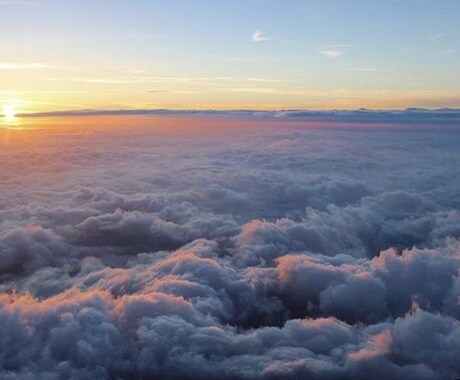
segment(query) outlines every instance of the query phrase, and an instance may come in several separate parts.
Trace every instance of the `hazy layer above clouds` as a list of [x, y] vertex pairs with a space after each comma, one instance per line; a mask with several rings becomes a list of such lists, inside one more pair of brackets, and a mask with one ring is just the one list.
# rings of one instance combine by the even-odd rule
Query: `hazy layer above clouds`
[[186, 117], [191, 115], [208, 117], [245, 118], [263, 119], [267, 120], [274, 119], [287, 121], [291, 120], [352, 122], [357, 123], [375, 123], [426, 124], [440, 123], [446, 125], [457, 125], [460, 121], [460, 109], [456, 108], [427, 109], [421, 108], [408, 108], [401, 110], [377, 110], [361, 108], [354, 110], [317, 110], [295, 109], [281, 111], [269, 110], [256, 111], [250, 110], [182, 110], [158, 109], [91, 109], [60, 111], [24, 113], [18, 115], [22, 117], [37, 118], [82, 116], [134, 116], [138, 115], [149, 116], [181, 116]]
[[0, 378], [5, 379], [141, 379], [154, 378], [175, 379], [215, 378], [224, 379], [453, 379], [460, 375], [460, 241], [460, 133], [454, 128], [417, 127], [329, 128], [296, 126], [288, 123], [242, 128], [214, 119], [203, 133], [198, 122], [173, 133], [145, 128], [91, 133], [74, 130], [0, 131]]

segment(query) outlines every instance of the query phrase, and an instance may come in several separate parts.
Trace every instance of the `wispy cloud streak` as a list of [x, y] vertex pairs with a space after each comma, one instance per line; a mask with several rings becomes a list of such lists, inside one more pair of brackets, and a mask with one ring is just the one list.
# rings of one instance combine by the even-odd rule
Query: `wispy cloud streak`
[[257, 29], [252, 35], [252, 41], [255, 42], [259, 42], [270, 41], [270, 38], [266, 37], [260, 29]]
[[0, 62], [0, 70], [24, 70], [45, 69], [50, 69], [55, 67], [55, 66], [43, 63], [18, 63]]

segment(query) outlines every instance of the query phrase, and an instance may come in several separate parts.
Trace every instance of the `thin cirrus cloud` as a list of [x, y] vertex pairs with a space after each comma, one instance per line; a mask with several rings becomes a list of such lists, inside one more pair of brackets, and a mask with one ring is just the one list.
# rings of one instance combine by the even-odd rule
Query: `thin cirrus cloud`
[[264, 34], [260, 29], [256, 29], [252, 35], [252, 42], [258, 42], [271, 41], [269, 40], [271, 39], [264, 35]]
[[318, 53], [326, 56], [332, 59], [335, 59], [343, 55], [344, 50], [352, 47], [354, 45], [344, 44], [336, 44], [334, 45], [322, 46], [317, 49]]
[[54, 67], [54, 66], [48, 64], [42, 63], [18, 63], [4, 62], [0, 62], [0, 70], [21, 70], [46, 69], [50, 69]]
[[445, 55], [451, 55], [455, 53], [455, 49], [449, 48], [450, 49], [446, 49], [440, 52], [440, 54]]
[[337, 49], [328, 49], [324, 50], [320, 50], [319, 53], [333, 59], [335, 59], [342, 55], [342, 51]]
[[432, 41], [437, 41], [445, 37], [447, 35], [444, 33], [437, 33], [439, 34], [432, 35], [429, 39]]
[[376, 70], [376, 68], [370, 67], [359, 67], [354, 69], [356, 70], [354, 71], [365, 72], [375, 72]]
[[48, 78], [47, 81], [52, 82], [80, 82], [84, 83], [113, 84], [149, 83], [170, 84], [200, 84], [215, 85], [216, 82], [223, 83], [227, 82], [229, 83], [242, 82], [279, 82], [282, 80], [262, 77], [244, 77], [222, 76], [184, 77], [176, 76], [166, 77], [146, 75], [147, 76], [125, 76], [103, 77], [84, 77], [66, 78], [68, 77], [60, 78]]

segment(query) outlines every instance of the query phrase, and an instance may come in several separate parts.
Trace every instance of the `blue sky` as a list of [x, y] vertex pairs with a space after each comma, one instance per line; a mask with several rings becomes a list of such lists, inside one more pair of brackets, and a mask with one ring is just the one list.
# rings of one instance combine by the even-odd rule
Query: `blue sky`
[[54, 0], [28, 1], [0, 0], [0, 102], [18, 102], [19, 107], [33, 110], [95, 107], [240, 108], [355, 108], [359, 107], [386, 108], [460, 106], [460, 81], [458, 74], [460, 51], [459, 1], [398, 0], [380, 1], [299, 1], [212, 1], [208, 0], [134, 1], [107, 0], [87, 1]]

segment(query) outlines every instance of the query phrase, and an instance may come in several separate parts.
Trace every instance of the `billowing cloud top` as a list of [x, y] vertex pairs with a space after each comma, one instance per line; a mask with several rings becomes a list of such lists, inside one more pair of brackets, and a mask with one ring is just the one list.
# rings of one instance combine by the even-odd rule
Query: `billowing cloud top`
[[[181, 133], [158, 133], [146, 129], [121, 132], [0, 131], [0, 377], [4, 379], [323, 379], [454, 379], [460, 375], [460, 242], [460, 168], [459, 131], [454, 128], [310, 128], [284, 123], [284, 117], [323, 117], [322, 113], [291, 111], [279, 116], [279, 125], [245, 129], [222, 125], [214, 118], [215, 129], [184, 128]], [[411, 115], [450, 118], [456, 111], [407, 110], [397, 116]], [[361, 110], [346, 115], [389, 121], [393, 116]]]

